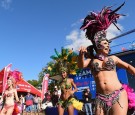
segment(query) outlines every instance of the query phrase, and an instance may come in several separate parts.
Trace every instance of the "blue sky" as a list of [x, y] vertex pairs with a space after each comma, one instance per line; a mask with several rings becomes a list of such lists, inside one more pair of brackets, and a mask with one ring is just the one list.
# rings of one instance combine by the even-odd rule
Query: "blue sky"
[[[84, 32], [80, 31], [79, 29], [82, 23], [80, 20], [84, 18], [88, 13], [90, 11], [99, 11], [105, 6], [109, 6], [114, 5], [113, 10], [118, 6], [124, 2], [124, 0], [0, 0], [0, 42], [1, 40], [0, 47], [0, 70], [11, 62], [13, 64], [12, 69], [17, 69], [23, 73], [24, 79], [28, 80], [34, 79], [38, 79], [38, 74], [47, 63], [51, 61], [50, 56], [54, 54], [54, 47], [60, 52], [61, 47], [73, 48], [75, 50], [82, 45], [87, 46], [90, 42], [84, 38]], [[135, 8], [135, 0], [126, 0], [126, 4], [121, 9], [119, 12], [120, 13], [128, 15], [122, 18], [118, 22], [119, 27], [121, 28], [121, 32], [112, 26], [108, 29], [109, 33], [108, 38], [110, 38], [135, 28], [135, 14], [134, 16]], [[112, 44], [117, 44], [135, 40], [134, 33], [127, 36], [113, 41]]]

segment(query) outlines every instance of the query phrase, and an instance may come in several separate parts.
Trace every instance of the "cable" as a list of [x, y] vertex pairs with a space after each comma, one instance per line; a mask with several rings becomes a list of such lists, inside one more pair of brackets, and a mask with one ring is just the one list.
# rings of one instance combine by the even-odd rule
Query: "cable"
[[131, 30], [120, 35], [110, 39], [111, 40], [113, 40], [120, 37], [130, 34], [134, 32], [135, 32], [135, 29], [134, 29], [132, 30]]

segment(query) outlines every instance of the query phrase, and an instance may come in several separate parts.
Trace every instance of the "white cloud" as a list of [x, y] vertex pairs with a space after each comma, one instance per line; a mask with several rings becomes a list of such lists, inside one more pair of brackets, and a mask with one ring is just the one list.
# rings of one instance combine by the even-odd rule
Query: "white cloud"
[[5, 9], [9, 9], [11, 5], [12, 1], [13, 0], [2, 0], [1, 3], [1, 7], [3, 7]]
[[86, 47], [90, 45], [91, 44], [90, 40], [88, 40], [85, 36], [85, 32], [77, 30], [73, 30], [70, 34], [66, 36], [66, 38], [67, 42], [71, 42], [69, 44], [65, 46], [65, 48], [69, 48], [72, 49], [72, 47], [74, 51], [77, 51], [78, 50], [80, 46], [85, 46]]
[[120, 34], [123, 29], [123, 28], [124, 27], [119, 24], [117, 24], [117, 25], [121, 31], [120, 32], [113, 24], [111, 25], [110, 26], [107, 30], [107, 38], [110, 39], [119, 35], [120, 35]]
[[71, 23], [71, 27], [75, 27], [79, 24], [81, 24], [79, 23], [83, 21], [82, 20], [78, 20], [72, 24]]
[[[72, 30], [69, 35], [66, 36], [67, 44], [65, 47], [65, 48], [69, 48], [72, 49], [72, 47], [74, 51], [77, 51], [81, 45], [82, 46], [86, 47], [90, 45], [91, 45], [90, 39], [89, 41], [85, 36], [85, 32], [83, 31], [78, 30], [76, 29], [77, 30]], [[118, 30], [117, 29], [113, 24], [107, 29], [107, 38], [110, 39], [120, 34], [122, 32]], [[121, 29], [119, 30], [123, 30], [123, 27], [119, 24], [116, 25]]]

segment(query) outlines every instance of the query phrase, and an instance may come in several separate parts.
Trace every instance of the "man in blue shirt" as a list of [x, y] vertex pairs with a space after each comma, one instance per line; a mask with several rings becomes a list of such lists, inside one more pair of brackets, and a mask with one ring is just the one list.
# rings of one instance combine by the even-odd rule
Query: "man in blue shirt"
[[34, 98], [33, 95], [29, 94], [31, 93], [29, 91], [28, 93], [25, 97], [26, 109], [26, 115], [27, 115], [28, 112], [30, 112], [30, 115], [32, 115], [32, 110], [33, 102]]

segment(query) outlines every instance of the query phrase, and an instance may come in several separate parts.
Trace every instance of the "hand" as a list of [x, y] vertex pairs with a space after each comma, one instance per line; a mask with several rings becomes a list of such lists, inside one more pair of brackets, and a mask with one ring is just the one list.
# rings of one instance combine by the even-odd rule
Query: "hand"
[[86, 48], [81, 46], [78, 51], [79, 51], [79, 54], [82, 55], [87, 52], [87, 49]]
[[74, 91], [70, 91], [70, 94], [73, 95], [74, 93]]

